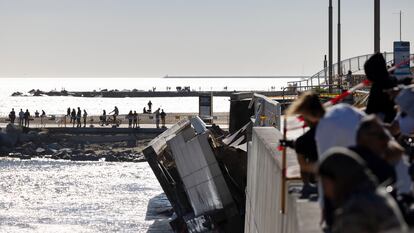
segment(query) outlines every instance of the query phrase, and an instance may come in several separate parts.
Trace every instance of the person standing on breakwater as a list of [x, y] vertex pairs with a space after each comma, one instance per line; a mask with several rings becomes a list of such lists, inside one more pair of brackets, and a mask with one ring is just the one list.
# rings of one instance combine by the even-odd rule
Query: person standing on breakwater
[[22, 109], [20, 109], [19, 116], [19, 126], [23, 126], [24, 114], [24, 113]]
[[24, 125], [25, 127], [29, 127], [30, 114], [27, 108], [26, 111], [24, 114]]
[[85, 109], [83, 111], [83, 120], [84, 126], [83, 126], [85, 129], [86, 125], [87, 117], [88, 115]]
[[72, 121], [70, 117], [71, 115], [71, 111], [70, 106], [67, 110], [66, 118], [67, 117], [69, 117], [70, 121], [71, 124], [72, 122]]
[[108, 114], [114, 113], [113, 116], [114, 124], [116, 122], [116, 118], [119, 114], [119, 110], [118, 110], [117, 106], [115, 106], [113, 111], [112, 111]]
[[132, 126], [133, 118], [133, 114], [131, 109], [127, 116], [128, 121], [128, 125], [130, 129]]
[[138, 114], [135, 110], [134, 112], [133, 117], [133, 128], [138, 128]]
[[150, 100], [148, 103], [148, 113], [151, 113], [152, 111], [152, 103]]
[[81, 127], [81, 122], [82, 112], [79, 106], [78, 109], [76, 116], [77, 127]]
[[44, 119], [46, 116], [46, 114], [44, 110], [42, 110], [42, 114], [40, 116], [41, 122], [42, 127], [44, 123]]
[[101, 126], [105, 126], [103, 125], [106, 124], [106, 110], [103, 110], [102, 116], [100, 116]]
[[159, 127], [160, 121], [160, 108], [158, 108], [155, 112], [156, 127], [157, 129], [161, 127]]
[[73, 123], [73, 127], [75, 127], [76, 117], [76, 111], [73, 107], [71, 114], [71, 123]]
[[35, 118], [39, 118], [39, 114], [40, 114], [37, 109], [35, 112]]
[[14, 124], [16, 116], [16, 114], [14, 110], [14, 108], [12, 108], [12, 110], [9, 115], [9, 117], [11, 124]]
[[162, 108], [162, 110], [160, 114], [162, 126], [162, 128], [166, 128], [165, 123], [166, 118], [166, 114]]

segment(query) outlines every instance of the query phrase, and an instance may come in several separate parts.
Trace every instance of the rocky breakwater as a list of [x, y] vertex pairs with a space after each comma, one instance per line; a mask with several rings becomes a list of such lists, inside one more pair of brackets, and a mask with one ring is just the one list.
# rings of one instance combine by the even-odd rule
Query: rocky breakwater
[[32, 130], [23, 128], [10, 124], [0, 131], [0, 156], [24, 159], [39, 158], [60, 159], [78, 161], [98, 161], [123, 162], [141, 162], [146, 160], [141, 152], [144, 146], [148, 143], [150, 139], [122, 141], [115, 142], [113, 141], [107, 142], [103, 141], [99, 142], [94, 141], [89, 143], [87, 136], [83, 135], [86, 140], [77, 140], [77, 135], [57, 135], [49, 133], [47, 130]]

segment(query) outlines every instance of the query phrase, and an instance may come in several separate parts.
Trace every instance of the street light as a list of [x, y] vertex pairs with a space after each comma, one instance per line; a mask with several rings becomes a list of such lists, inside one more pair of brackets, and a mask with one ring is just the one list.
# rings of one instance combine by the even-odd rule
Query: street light
[[329, 62], [328, 73], [329, 84], [328, 89], [329, 89], [329, 93], [332, 93], [333, 75], [333, 33], [333, 23], [332, 0], [329, 0], [329, 49], [328, 58]]
[[379, 53], [380, 51], [380, 0], [374, 0], [374, 51], [375, 53]]
[[341, 56], [341, 2], [342, 1], [338, 0], [338, 29], [337, 27], [338, 33], [337, 31], [338, 35], [337, 37], [338, 41], [338, 59], [337, 63], [338, 71], [338, 76], [339, 80], [338, 82], [339, 88], [342, 84], [342, 79], [341, 81], [342, 73]]

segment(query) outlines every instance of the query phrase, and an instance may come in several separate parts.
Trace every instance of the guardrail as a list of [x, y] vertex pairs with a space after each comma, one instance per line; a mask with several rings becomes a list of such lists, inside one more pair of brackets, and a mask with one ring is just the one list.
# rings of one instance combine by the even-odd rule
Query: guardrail
[[[337, 63], [332, 66], [334, 77], [332, 77], [338, 79], [338, 69], [341, 69], [342, 76], [346, 76], [349, 70], [354, 74], [359, 72], [363, 70], [365, 62], [374, 54], [367, 54], [343, 60], [340, 65]], [[310, 77], [302, 79], [301, 81], [296, 81], [288, 82], [288, 86], [290, 87], [313, 86], [317, 87], [329, 84], [328, 83], [328, 75], [329, 67], [327, 67], [315, 74]], [[383, 54], [387, 64], [391, 66], [394, 60], [394, 54], [391, 52], [384, 52]], [[410, 66], [414, 65], [413, 61], [411, 61]]]
[[[253, 127], [252, 140], [249, 144], [248, 149], [248, 168], [247, 175], [246, 202], [245, 233], [264, 233], [268, 232], [289, 233], [299, 233], [299, 225], [297, 215], [296, 197], [287, 194], [287, 187], [294, 183], [298, 184], [298, 173], [296, 157], [292, 154], [288, 154], [284, 162], [282, 152], [277, 149], [279, 140], [282, 138], [282, 134], [276, 129], [272, 127]], [[287, 169], [284, 169], [283, 163], [287, 163]]]

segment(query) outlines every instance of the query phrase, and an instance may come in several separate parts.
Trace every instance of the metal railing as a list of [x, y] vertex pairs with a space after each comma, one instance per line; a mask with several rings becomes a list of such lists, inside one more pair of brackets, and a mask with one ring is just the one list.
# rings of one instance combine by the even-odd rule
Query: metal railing
[[[325, 88], [329, 84], [328, 80], [328, 76], [329, 66], [315, 74], [310, 77], [297, 81], [288, 82], [288, 88], [292, 88], [296, 87], [300, 89], [304, 86], [316, 88], [318, 87]], [[359, 74], [363, 71], [365, 62], [374, 54], [367, 54], [347, 59], [342, 61], [340, 66], [341, 72], [344, 77], [350, 70], [354, 74]], [[394, 61], [394, 54], [390, 52], [384, 52], [383, 54], [387, 64], [391, 66]], [[338, 80], [338, 75], [339, 64], [337, 63], [332, 66], [333, 74], [337, 74], [333, 78]], [[411, 61], [410, 66], [414, 65], [413, 61]]]

